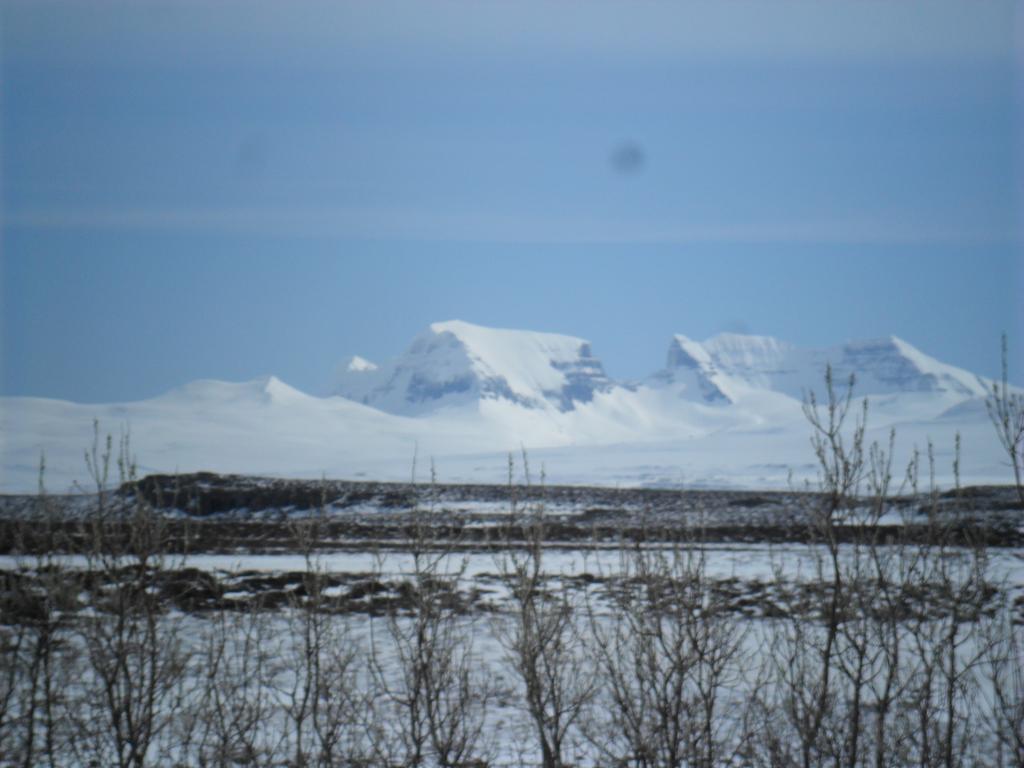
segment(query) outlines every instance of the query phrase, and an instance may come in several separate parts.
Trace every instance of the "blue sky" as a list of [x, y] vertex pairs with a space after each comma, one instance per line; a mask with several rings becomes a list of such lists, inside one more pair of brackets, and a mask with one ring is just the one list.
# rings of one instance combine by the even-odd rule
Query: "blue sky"
[[197, 377], [244, 379], [270, 372], [314, 394], [327, 392], [336, 363], [354, 353], [376, 360], [394, 355], [431, 321], [450, 318], [588, 337], [612, 376], [640, 378], [660, 366], [672, 332], [700, 339], [725, 329], [767, 334], [810, 346], [895, 333], [940, 359], [988, 375], [997, 373], [999, 332], [1011, 334], [1014, 371], [1024, 370], [1024, 174], [1021, 4], [759, 3], [309, 3], [66, 3], [45, 1], [0, 4], [0, 292], [0, 392], [93, 401], [145, 398]]

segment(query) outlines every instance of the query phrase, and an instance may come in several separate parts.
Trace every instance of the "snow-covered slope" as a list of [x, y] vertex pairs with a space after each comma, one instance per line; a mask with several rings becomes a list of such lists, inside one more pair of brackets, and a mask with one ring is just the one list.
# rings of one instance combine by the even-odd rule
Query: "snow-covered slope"
[[443, 408], [477, 403], [482, 400], [505, 400], [526, 408], [565, 411], [592, 400], [595, 393], [609, 390], [611, 386], [600, 361], [593, 356], [588, 342], [574, 337], [545, 333], [487, 328], [456, 320], [433, 324], [415, 339], [407, 351], [394, 362], [381, 367], [362, 365], [353, 360], [340, 379], [337, 394], [395, 414], [418, 414]]
[[341, 396], [314, 398], [271, 376], [240, 383], [199, 380], [146, 401], [97, 405], [21, 397], [0, 397], [0, 493], [34, 489], [41, 455], [45, 453], [48, 488], [60, 492], [87, 480], [82, 454], [92, 443], [94, 419], [103, 433], [128, 429], [141, 472], [204, 470], [285, 476], [407, 480], [415, 456], [435, 458], [442, 481], [503, 482], [508, 451], [528, 450], [535, 464], [544, 463], [550, 482], [769, 487], [787, 485], [790, 469], [797, 479], [814, 477], [815, 467], [800, 399], [804, 391], [821, 391], [824, 366], [831, 362], [838, 383], [852, 372], [857, 376], [856, 393], [870, 398], [868, 438], [886, 442], [890, 428], [897, 430], [897, 465], [930, 441], [936, 446], [938, 478], [949, 481], [955, 434], [963, 437], [962, 479], [966, 482], [1007, 482], [1010, 478], [984, 407], [985, 384], [968, 372], [940, 363], [897, 338], [847, 344], [823, 350], [803, 350], [768, 337], [721, 335], [700, 343], [678, 335], [671, 340], [665, 368], [638, 385], [611, 382], [585, 341], [571, 336], [485, 328], [455, 321], [431, 325], [398, 360], [379, 366], [357, 357], [343, 366]]

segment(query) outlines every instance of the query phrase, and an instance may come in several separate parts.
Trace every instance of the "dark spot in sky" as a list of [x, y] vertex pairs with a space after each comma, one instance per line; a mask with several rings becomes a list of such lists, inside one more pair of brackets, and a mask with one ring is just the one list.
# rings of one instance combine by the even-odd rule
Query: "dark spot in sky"
[[636, 143], [627, 141], [621, 143], [614, 148], [610, 158], [613, 169], [617, 172], [623, 174], [635, 174], [642, 170], [645, 163], [645, 155], [643, 149]]

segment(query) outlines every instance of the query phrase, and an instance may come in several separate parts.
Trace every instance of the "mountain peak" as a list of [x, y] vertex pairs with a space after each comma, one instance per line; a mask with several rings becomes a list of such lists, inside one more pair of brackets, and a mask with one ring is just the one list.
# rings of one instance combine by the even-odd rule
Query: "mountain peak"
[[572, 410], [577, 402], [588, 402], [595, 393], [612, 387], [600, 362], [592, 355], [589, 342], [580, 338], [557, 334], [484, 327], [459, 320], [432, 323], [427, 330], [416, 337], [403, 356], [377, 370], [343, 377], [337, 393], [393, 413], [417, 414], [443, 407], [461, 406], [482, 401], [504, 400], [529, 408], [553, 408], [560, 411]]
[[449, 332], [458, 335], [464, 332], [490, 331], [501, 330], [473, 324], [459, 319], [450, 319], [452, 320], [434, 322], [430, 324], [429, 330], [435, 333], [440, 333]]
[[792, 344], [768, 335], [743, 334], [732, 332], [721, 332], [710, 337], [703, 342], [706, 346], [716, 349], [729, 349], [770, 350], [784, 350], [793, 348]]
[[509, 347], [536, 347], [566, 355], [574, 354], [579, 347], [585, 347], [589, 350], [589, 342], [581, 338], [556, 333], [487, 327], [470, 323], [460, 320], [450, 320], [430, 324], [427, 334], [450, 334], [471, 347], [484, 356], [491, 356], [508, 350]]
[[837, 360], [832, 366], [846, 377], [851, 373], [856, 376], [858, 389], [868, 388], [861, 394], [880, 392], [921, 391], [949, 392], [965, 396], [986, 396], [986, 387], [977, 376], [965, 370], [941, 362], [894, 335], [878, 339], [848, 343], [831, 352]]
[[705, 340], [704, 344], [724, 346], [771, 347], [790, 347], [790, 344], [771, 336], [732, 332], [727, 331], [718, 333]]
[[370, 361], [355, 354], [350, 360], [346, 367], [346, 370], [352, 372], [360, 372], [373, 371], [378, 369], [377, 365]]
[[263, 375], [246, 381], [238, 382], [228, 382], [210, 379], [201, 379], [192, 381], [171, 390], [157, 398], [162, 400], [198, 402], [204, 401], [223, 402], [292, 402], [309, 398], [309, 396], [272, 375]]
[[656, 379], [679, 387], [684, 397], [701, 400], [711, 403], [731, 401], [731, 397], [723, 390], [715, 363], [705, 346], [681, 334], [675, 334], [671, 339], [666, 359], [665, 370], [656, 375]]
[[269, 375], [255, 380], [254, 382], [259, 384], [264, 394], [270, 398], [275, 400], [304, 398], [308, 396], [275, 376]]
[[710, 356], [705, 348], [699, 343], [681, 334], [675, 334], [670, 342], [666, 363], [667, 369], [680, 368], [693, 368], [711, 364]]
[[961, 396], [985, 395], [984, 386], [970, 373], [937, 361], [896, 336], [849, 342], [839, 346], [820, 349], [802, 349], [772, 337], [726, 333], [714, 336], [700, 344], [680, 335], [674, 336], [669, 349], [666, 371], [658, 376], [662, 380], [685, 381], [690, 393], [699, 393], [702, 399], [710, 401], [732, 401], [739, 387], [776, 391], [800, 400], [805, 392], [821, 388], [826, 367], [831, 365], [836, 381], [843, 381], [854, 375], [857, 396], [906, 392], [946, 392]]

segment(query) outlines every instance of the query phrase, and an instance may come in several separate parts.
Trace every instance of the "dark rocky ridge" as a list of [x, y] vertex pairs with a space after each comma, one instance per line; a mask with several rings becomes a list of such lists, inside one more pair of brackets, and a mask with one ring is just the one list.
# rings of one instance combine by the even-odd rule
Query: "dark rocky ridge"
[[[184, 475], [152, 475], [117, 490], [106, 500], [110, 511], [131, 511], [137, 494], [166, 517], [167, 533], [175, 550], [283, 552], [294, 548], [291, 520], [322, 514], [324, 518], [318, 548], [372, 545], [399, 546], [412, 535], [412, 512], [419, 512], [415, 523], [427, 527], [430, 538], [453, 541], [470, 548], [507, 546], [523, 539], [521, 521], [510, 514], [544, 510], [547, 538], [553, 542], [575, 542], [578, 546], [621, 539], [670, 540], [699, 537], [706, 541], [779, 542], [814, 541], [817, 535], [810, 522], [822, 499], [814, 493], [790, 491], [627, 489], [603, 487], [392, 483], [338, 480], [313, 481], [199, 473]], [[880, 540], [917, 537], [930, 518], [942, 520], [951, 542], [983, 541], [990, 546], [1024, 546], [1024, 513], [1012, 486], [972, 487], [928, 497], [892, 498], [887, 517], [869, 532]], [[27, 520], [38, 519], [43, 511], [71, 549], [82, 534], [80, 520], [96, 507], [96, 496], [48, 496], [44, 508], [37, 496], [0, 496], [0, 552], [16, 551]], [[841, 540], [852, 541], [866, 533], [853, 519], [839, 522], [834, 531]]]

